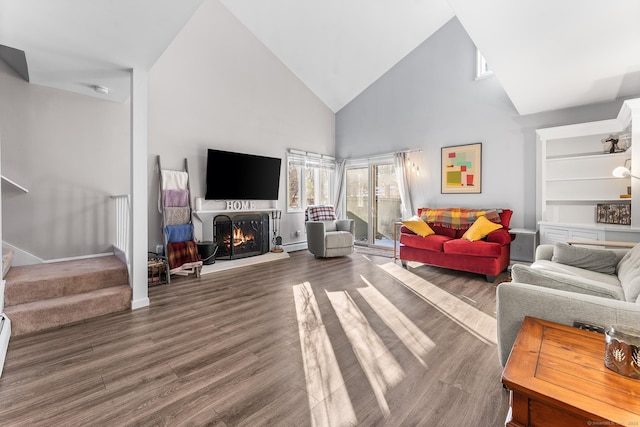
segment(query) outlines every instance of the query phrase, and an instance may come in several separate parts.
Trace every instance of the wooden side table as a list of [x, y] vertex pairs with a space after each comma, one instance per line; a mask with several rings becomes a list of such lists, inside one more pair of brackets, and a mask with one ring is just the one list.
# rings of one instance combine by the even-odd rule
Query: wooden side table
[[505, 425], [509, 427], [538, 426], [554, 427], [567, 426], [592, 426], [599, 425], [640, 426], [640, 380], [632, 379], [611, 371], [604, 366], [605, 339], [603, 334], [586, 331], [526, 316], [502, 375], [502, 382], [511, 392], [511, 409]]
[[398, 242], [397, 238], [398, 234], [398, 228], [402, 226], [404, 224], [400, 221], [396, 222], [394, 222], [393, 227], [393, 233], [394, 249], [393, 258], [394, 262], [396, 261], [398, 257], [397, 256]]

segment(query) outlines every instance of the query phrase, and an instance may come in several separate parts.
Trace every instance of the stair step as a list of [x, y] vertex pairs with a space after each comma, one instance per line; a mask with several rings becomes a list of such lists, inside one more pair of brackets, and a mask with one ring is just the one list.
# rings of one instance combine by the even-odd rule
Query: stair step
[[114, 256], [107, 256], [85, 259], [32, 265], [18, 266], [11, 268], [6, 276], [5, 301], [5, 307], [37, 301], [74, 295], [120, 285], [128, 284], [128, 274], [126, 265]]
[[2, 278], [4, 279], [8, 272], [11, 267], [12, 261], [14, 256], [14, 252], [13, 250], [9, 248], [5, 249], [3, 247], [2, 252]]
[[128, 284], [95, 290], [88, 292], [16, 305], [5, 308], [5, 314], [11, 321], [11, 336], [19, 336], [66, 325], [107, 314], [130, 309], [131, 299], [131, 289]]

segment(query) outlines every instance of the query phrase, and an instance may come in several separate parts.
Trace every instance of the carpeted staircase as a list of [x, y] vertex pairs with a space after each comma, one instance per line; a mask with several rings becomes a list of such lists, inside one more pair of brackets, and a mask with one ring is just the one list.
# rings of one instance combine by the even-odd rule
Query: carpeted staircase
[[128, 274], [126, 265], [114, 256], [101, 257], [41, 264], [11, 267], [5, 277], [6, 282], [5, 293], [5, 313], [11, 321], [11, 336], [18, 336], [61, 326], [111, 313], [130, 309], [131, 299], [131, 289], [128, 283]]

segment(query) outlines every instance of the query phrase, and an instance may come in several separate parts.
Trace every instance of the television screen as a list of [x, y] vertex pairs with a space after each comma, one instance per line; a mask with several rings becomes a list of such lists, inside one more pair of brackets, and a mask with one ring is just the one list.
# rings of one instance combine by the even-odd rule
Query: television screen
[[262, 156], [208, 149], [206, 180], [206, 200], [277, 200], [279, 190], [281, 159]]

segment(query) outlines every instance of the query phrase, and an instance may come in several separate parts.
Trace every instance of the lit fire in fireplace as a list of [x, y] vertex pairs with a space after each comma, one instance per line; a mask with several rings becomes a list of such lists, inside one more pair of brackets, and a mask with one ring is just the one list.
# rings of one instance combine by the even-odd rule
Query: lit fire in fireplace
[[234, 259], [257, 255], [268, 252], [268, 239], [269, 235], [268, 226], [269, 215], [265, 213], [257, 214], [243, 214], [235, 215], [233, 219], [226, 215], [219, 215], [215, 217], [213, 222], [214, 230], [214, 237], [218, 245], [217, 259], [228, 257], [228, 259]]
[[233, 245], [236, 247], [240, 246], [248, 242], [253, 242], [254, 238], [253, 234], [244, 234], [241, 228], [234, 228], [233, 233]]

